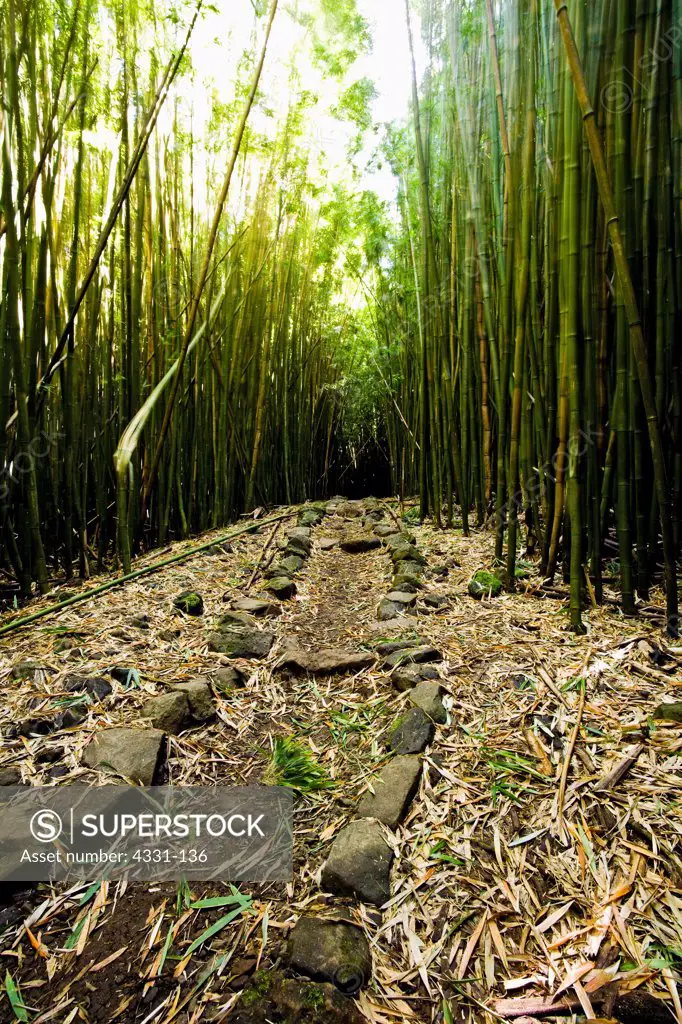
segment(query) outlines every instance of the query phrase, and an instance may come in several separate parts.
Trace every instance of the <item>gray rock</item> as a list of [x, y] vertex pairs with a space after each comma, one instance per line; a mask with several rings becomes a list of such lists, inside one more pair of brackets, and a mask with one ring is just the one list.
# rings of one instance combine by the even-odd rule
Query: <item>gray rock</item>
[[309, 557], [311, 546], [311, 541], [305, 541], [293, 540], [289, 540], [284, 550], [284, 557], [293, 556], [298, 557], [304, 560]]
[[374, 818], [391, 828], [397, 827], [406, 815], [418, 788], [421, 775], [421, 758], [406, 755], [396, 757], [385, 766], [378, 777], [371, 781], [375, 793], [365, 793], [358, 806], [356, 818]]
[[18, 786], [22, 785], [22, 778], [20, 770], [15, 767], [0, 768], [0, 787], [14, 786]]
[[255, 617], [274, 618], [281, 615], [281, 608], [273, 602], [246, 597], [235, 601], [233, 606], [234, 610], [255, 616]]
[[388, 523], [380, 522], [373, 528], [373, 532], [378, 538], [387, 539], [393, 537], [397, 538], [401, 536], [401, 533], [393, 523]]
[[442, 654], [436, 649], [428, 644], [407, 649], [400, 649], [391, 653], [385, 658], [384, 665], [389, 668], [393, 668], [402, 665], [420, 663], [438, 662], [442, 660]]
[[200, 678], [178, 684], [174, 687], [174, 691], [185, 694], [189, 703], [189, 708], [191, 716], [196, 722], [203, 723], [211, 720], [215, 715], [215, 706], [213, 696], [208, 682]]
[[427, 645], [425, 639], [421, 637], [412, 637], [385, 641], [381, 641], [376, 645], [376, 649], [379, 656], [385, 657], [398, 651], [404, 651], [409, 649]]
[[230, 1024], [264, 1024], [268, 1022], [275, 1024], [366, 1024], [365, 1018], [356, 1007], [354, 1001], [341, 993], [331, 984], [285, 978], [280, 972], [264, 969], [255, 974], [244, 989], [239, 1002], [230, 1013]]
[[325, 551], [329, 551], [338, 546], [339, 542], [338, 538], [324, 537], [319, 540], [319, 546], [321, 550]]
[[261, 631], [255, 628], [234, 625], [221, 627], [209, 636], [209, 649], [236, 658], [248, 658], [261, 659], [267, 657], [272, 647], [274, 640], [274, 634], [269, 631]]
[[409, 699], [415, 706], [421, 708], [428, 717], [438, 724], [446, 724], [447, 716], [441, 697], [441, 686], [439, 682], [433, 681], [426, 681], [421, 683], [409, 692]]
[[391, 552], [391, 559], [396, 563], [409, 562], [421, 566], [426, 565], [426, 560], [416, 547], [403, 539]]
[[239, 689], [246, 687], [246, 676], [236, 668], [229, 666], [218, 668], [213, 674], [214, 683], [217, 690], [222, 693], [226, 693], [236, 688]]
[[101, 730], [94, 735], [93, 739], [84, 752], [83, 761], [86, 766], [104, 771], [111, 770], [137, 783], [147, 786], [151, 786], [162, 764], [164, 755], [164, 733], [157, 729], [112, 728]]
[[173, 602], [174, 607], [185, 614], [192, 616], [201, 616], [204, 611], [204, 603], [201, 595], [194, 591], [189, 590], [183, 592], [176, 597]]
[[423, 588], [423, 584], [419, 576], [402, 573], [394, 576], [392, 583], [392, 588], [399, 591], [416, 593]]
[[90, 677], [73, 675], [75, 676], [69, 676], [65, 679], [64, 688], [67, 692], [86, 692], [100, 701], [104, 699], [113, 692], [113, 688], [107, 680], [101, 677]]
[[352, 924], [307, 917], [303, 917], [298, 920], [289, 937], [288, 962], [293, 969], [315, 980], [330, 982], [347, 995], [355, 994], [370, 980], [372, 971], [372, 959], [368, 943], [361, 929]]
[[428, 594], [423, 596], [423, 602], [428, 607], [437, 610], [442, 610], [447, 606], [448, 602], [447, 598], [441, 595], [432, 594]]
[[363, 508], [360, 502], [343, 500], [336, 505], [335, 514], [343, 518], [360, 518], [363, 514]]
[[393, 685], [398, 691], [403, 692], [411, 689], [424, 680], [434, 680], [440, 678], [438, 671], [429, 664], [412, 664], [397, 667], [391, 674], [391, 681]]
[[332, 674], [337, 672], [352, 673], [375, 664], [376, 657], [370, 652], [355, 652], [344, 649], [331, 648], [314, 651], [307, 651], [301, 648], [296, 644], [292, 644], [287, 647], [278, 663], [278, 667], [292, 669], [320, 675]]
[[310, 543], [311, 535], [312, 532], [310, 528], [306, 527], [302, 527], [298, 526], [290, 530], [287, 536], [290, 539], [298, 540], [304, 543], [306, 542]]
[[[392, 552], [397, 550], [406, 546], [412, 546], [416, 545], [416, 539], [415, 535], [405, 531], [397, 532], [395, 530], [385, 540], [386, 545]], [[415, 546], [414, 550], [418, 552]]]
[[390, 601], [395, 604], [402, 605], [410, 605], [416, 603], [416, 594], [412, 592], [393, 590], [387, 596], [386, 600]]
[[378, 621], [390, 621], [400, 615], [404, 612], [404, 606], [394, 603], [386, 598], [381, 600], [381, 601], [377, 609], [377, 617]]
[[381, 827], [377, 822], [361, 819], [352, 822], [337, 836], [332, 845], [329, 857], [322, 870], [321, 882], [323, 890], [342, 896], [356, 896], [365, 903], [381, 906], [390, 898], [390, 871], [394, 855], [392, 850], [384, 838]]
[[347, 553], [354, 554], [367, 552], [378, 549], [382, 544], [378, 537], [360, 536], [354, 536], [342, 540], [340, 544], [341, 549]]
[[419, 580], [423, 571], [423, 567], [421, 563], [410, 559], [405, 559], [394, 562], [394, 574], [395, 578], [406, 576]]
[[433, 741], [435, 733], [435, 728], [433, 723], [420, 707], [412, 707], [397, 724], [390, 734], [388, 744], [390, 749], [397, 755], [421, 754]]
[[250, 626], [255, 627], [256, 623], [255, 617], [246, 612], [230, 609], [221, 615], [217, 621], [219, 627], [236, 625], [241, 626]]
[[319, 524], [325, 516], [325, 512], [318, 509], [311, 508], [309, 509], [303, 510], [299, 516], [298, 525], [304, 527], [313, 527]]
[[264, 588], [280, 600], [287, 600], [293, 598], [297, 592], [296, 584], [289, 578], [285, 576], [279, 576], [270, 580]]
[[675, 703], [661, 704], [654, 713], [654, 719], [661, 720], [665, 720], [680, 723], [682, 722], [682, 702]]
[[304, 559], [298, 555], [294, 554], [289, 554], [280, 561], [278, 565], [279, 572], [276, 574], [279, 576], [285, 576], [292, 575], [300, 571], [304, 565]]
[[187, 694], [175, 691], [175, 690], [155, 697], [147, 701], [143, 708], [143, 716], [150, 719], [155, 728], [176, 736], [191, 724], [190, 708]]
[[131, 627], [146, 631], [150, 629], [150, 618], [146, 613], [139, 616], [133, 617], [128, 621]]

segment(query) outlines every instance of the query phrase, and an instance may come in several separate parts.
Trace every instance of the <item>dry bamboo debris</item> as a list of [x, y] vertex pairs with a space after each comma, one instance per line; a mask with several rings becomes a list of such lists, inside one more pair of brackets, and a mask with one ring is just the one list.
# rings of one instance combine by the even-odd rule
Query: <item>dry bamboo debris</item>
[[[633, 754], [629, 731], [649, 719], [653, 705], [676, 694], [681, 674], [659, 672], [655, 695], [634, 669], [651, 663], [641, 641], [654, 634], [599, 611], [592, 620], [594, 641], [569, 641], [562, 618], [548, 615], [546, 599], [503, 596], [482, 608], [465, 595], [472, 569], [490, 559], [492, 539], [482, 533], [468, 540], [418, 527], [418, 545], [435, 565], [432, 547], [461, 563], [444, 579], [429, 578], [429, 588], [448, 598], [451, 609], [441, 616], [417, 616], [415, 630], [445, 654], [450, 721], [427, 768], [420, 799], [395, 838], [394, 894], [379, 927], [367, 907], [356, 909], [372, 940], [376, 977], [361, 1001], [369, 1019], [436, 1021], [442, 995], [477, 1019], [501, 997], [546, 1002], [575, 977], [597, 1010], [602, 990], [616, 978], [619, 988], [638, 985], [670, 1003], [671, 995], [659, 957], [680, 945], [682, 866], [676, 801], [682, 745], [678, 727], [655, 727], [629, 772], [602, 793], [598, 783]], [[234, 698], [219, 697], [219, 723], [173, 739], [170, 755], [170, 775], [177, 784], [256, 781], [266, 760], [269, 733], [302, 729], [340, 787], [333, 799], [306, 798], [296, 819], [297, 849], [302, 852], [291, 892], [269, 891], [255, 903], [259, 922], [269, 915], [267, 944], [236, 930], [229, 937], [230, 961], [269, 959], [292, 916], [320, 908], [316, 873], [337, 830], [344, 801], [360, 794], [383, 757], [380, 738], [402, 709], [404, 697], [387, 695], [385, 677], [374, 668], [351, 679], [285, 680], [271, 670], [277, 651], [264, 666], [251, 669], [249, 685]], [[81, 614], [65, 613], [59, 624], [79, 636], [36, 630], [4, 643], [3, 678], [7, 702], [2, 722], [24, 716], [37, 695], [44, 704], [60, 693], [62, 677], [77, 665], [97, 674], [110, 664], [134, 664], [140, 669], [140, 691], [117, 686], [110, 703], [89, 709], [89, 728], [135, 720], [145, 697], [179, 678], [208, 673], [221, 660], [207, 653], [202, 622], [171, 615], [170, 601], [189, 585], [203, 593], [207, 617], [221, 612], [223, 592], [247, 584], [268, 535], [244, 538], [233, 551], [164, 570], [148, 587], [132, 584], [128, 595], [112, 592]], [[390, 570], [383, 556], [353, 556], [316, 550], [301, 578], [298, 598], [284, 609], [276, 627], [281, 636], [298, 636], [307, 647], [323, 642], [374, 646], [373, 612]], [[95, 966], [106, 957], [88, 954], [92, 941], [113, 929], [110, 953], [126, 944], [114, 941], [119, 915], [131, 913], [141, 895], [111, 893], [90, 923], [80, 958], [57, 952], [81, 912], [77, 898], [56, 897], [29, 928], [57, 961], [60, 993], [69, 978], [74, 1005], [84, 998], [73, 978], [91, 961]], [[81, 776], [82, 729], [53, 737], [6, 744], [3, 766], [18, 766], [27, 780], [46, 781], [50, 766], [35, 762], [44, 748], [62, 747], [67, 781]], [[567, 844], [557, 844], [556, 797], [581, 699], [574, 679], [586, 678], [584, 710], [567, 776], [564, 816]], [[161, 950], [177, 898], [174, 890], [152, 895], [156, 913], [145, 930], [153, 939], [143, 970]], [[191, 992], [211, 959], [199, 951], [174, 981], [179, 1006]], [[31, 658], [55, 669], [33, 680], [11, 680], [11, 663]], [[220, 977], [211, 975], [201, 993], [229, 1002], [229, 965]], [[186, 949], [202, 928], [195, 912], [177, 928], [178, 949]], [[19, 921], [12, 937], [29, 951], [17, 980], [40, 958]], [[92, 977], [100, 978], [130, 962], [131, 948]], [[128, 624], [133, 610], [149, 613], [149, 629], [137, 630]], [[525, 728], [545, 754], [533, 754], [523, 737]], [[76, 654], [54, 650], [64, 638], [74, 642]], [[167, 900], [163, 927], [154, 932], [163, 898]], [[453, 991], [451, 978], [474, 978]], [[581, 748], [593, 762], [594, 771], [582, 765]], [[570, 985], [558, 999], [578, 999]], [[564, 701], [545, 682], [545, 672]], [[27, 990], [33, 1000], [45, 989]], [[540, 622], [540, 630], [518, 628]]]

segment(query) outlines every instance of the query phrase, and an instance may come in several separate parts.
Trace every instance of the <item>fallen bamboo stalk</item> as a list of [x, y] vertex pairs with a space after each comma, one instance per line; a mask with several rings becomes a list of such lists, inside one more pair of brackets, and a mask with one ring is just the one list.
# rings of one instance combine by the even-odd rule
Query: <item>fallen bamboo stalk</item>
[[645, 748], [645, 744], [640, 744], [631, 748], [627, 755], [608, 773], [598, 780], [594, 788], [596, 792], [603, 792], [609, 790], [622, 781], [635, 765], [639, 757]]
[[584, 710], [586, 695], [586, 686], [583, 682], [581, 689], [581, 693], [576, 722], [571, 735], [561, 775], [557, 808], [557, 815], [559, 826], [559, 835], [562, 842], [565, 836], [563, 814], [568, 775], [573, 754], [577, 740], [582, 720]]
[[37, 620], [79, 603], [89, 600], [129, 582], [184, 560], [243, 534], [257, 530], [263, 525], [279, 522], [297, 514], [301, 506], [297, 506], [287, 512], [276, 517], [261, 521], [255, 521], [246, 526], [233, 531], [219, 538], [215, 538], [210, 541], [153, 564], [124, 575], [99, 586], [6, 624], [0, 628], [0, 636], [4, 636]]

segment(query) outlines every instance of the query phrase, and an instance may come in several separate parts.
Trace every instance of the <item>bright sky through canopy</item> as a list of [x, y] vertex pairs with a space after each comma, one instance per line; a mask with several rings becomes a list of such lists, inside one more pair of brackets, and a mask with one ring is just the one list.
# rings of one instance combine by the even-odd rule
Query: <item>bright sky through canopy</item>
[[[303, 144], [320, 155], [333, 180], [343, 180], [349, 173], [347, 147], [356, 132], [355, 127], [332, 116], [330, 110], [339, 99], [340, 81], [325, 76], [312, 60], [309, 34], [292, 12], [320, 11], [317, 0], [299, 0], [294, 4], [281, 4], [275, 23], [260, 91], [261, 103], [253, 110], [250, 123], [255, 130], [273, 139], [286, 114], [291, 94], [290, 78], [294, 66], [297, 91], [310, 90], [319, 99], [306, 118]], [[361, 175], [358, 186], [375, 190], [383, 200], [394, 200], [397, 184], [385, 160], [379, 169], [366, 167], [382, 138], [384, 123], [406, 118], [410, 97], [409, 52], [402, 0], [357, 0], [358, 11], [369, 24], [373, 44], [371, 53], [361, 55], [347, 70], [342, 89], [366, 77], [373, 83], [377, 94], [371, 105], [371, 117], [378, 130], [366, 132], [364, 146], [354, 162]], [[190, 48], [194, 73], [184, 77], [178, 87], [185, 109], [192, 108], [192, 129], [195, 139], [202, 139], [214, 115], [216, 101], [223, 105], [233, 103], [238, 65], [244, 52], [254, 51], [254, 20], [252, 4], [245, 2], [235, 5], [223, 0], [215, 0], [215, 10], [207, 10], [196, 27]], [[195, 152], [195, 173], [199, 193], [194, 197], [200, 209], [212, 206], [210, 194], [202, 195], [206, 161], [211, 159], [200, 145]], [[173, 132], [173, 104], [169, 104], [161, 118], [163, 131], [170, 140]], [[177, 28], [178, 35], [184, 33], [185, 14]], [[418, 47], [417, 58], [421, 65], [421, 41], [416, 33]], [[257, 30], [259, 39], [264, 23], [259, 18]]]

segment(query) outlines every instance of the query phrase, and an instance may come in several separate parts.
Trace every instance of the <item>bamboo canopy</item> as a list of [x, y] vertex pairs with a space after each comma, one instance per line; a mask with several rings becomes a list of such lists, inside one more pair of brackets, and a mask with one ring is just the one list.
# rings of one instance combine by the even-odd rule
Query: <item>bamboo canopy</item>
[[[682, 488], [682, 0], [405, 0], [395, 5], [405, 40], [406, 116], [389, 124], [374, 123], [372, 82], [354, 68], [371, 46], [371, 31], [357, 0], [308, 0], [294, 10], [272, 1], [250, 4], [223, 96], [198, 87], [206, 28], [221, 12], [200, 0], [181, 6], [128, 0], [0, 0], [1, 168], [0, 265], [0, 571], [19, 597], [120, 563], [127, 573], [136, 552], [227, 523], [255, 506], [297, 502], [346, 490], [415, 496], [437, 526], [494, 529], [498, 570], [513, 591], [521, 557], [538, 558], [546, 581], [561, 573], [570, 588], [570, 625], [581, 632], [585, 607], [603, 601], [605, 582], [617, 582], [623, 613], [632, 615], [658, 584], [665, 586], [668, 632], [677, 634]], [[303, 67], [334, 94], [330, 145], [316, 134], [323, 115]], [[381, 196], [364, 175], [368, 161], [393, 173], [395, 203]], [[333, 178], [329, 154], [344, 132], [346, 176]], [[282, 57], [282, 40], [295, 37], [297, 48]]]

